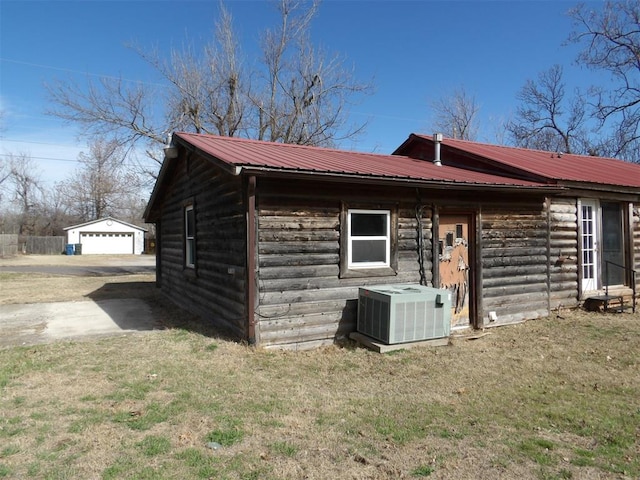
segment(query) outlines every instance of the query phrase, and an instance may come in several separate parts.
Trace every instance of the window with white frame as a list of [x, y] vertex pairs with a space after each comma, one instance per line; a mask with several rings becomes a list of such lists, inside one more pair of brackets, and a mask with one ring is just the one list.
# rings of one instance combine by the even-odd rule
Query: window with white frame
[[348, 258], [347, 265], [349, 269], [380, 268], [389, 267], [391, 263], [391, 210], [379, 210], [349, 209], [347, 216], [347, 252]]
[[184, 208], [185, 228], [185, 266], [189, 268], [195, 268], [196, 259], [195, 254], [195, 214], [193, 205], [189, 205]]

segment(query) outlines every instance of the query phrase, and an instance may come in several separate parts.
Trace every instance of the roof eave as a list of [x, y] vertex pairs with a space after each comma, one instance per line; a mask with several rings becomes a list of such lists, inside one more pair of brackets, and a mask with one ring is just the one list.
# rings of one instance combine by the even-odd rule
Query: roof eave
[[631, 186], [625, 186], [590, 182], [586, 182], [566, 180], [558, 180], [557, 184], [568, 189], [574, 190], [591, 191], [601, 193], [614, 193], [634, 196], [640, 201], [640, 188]]
[[249, 175], [272, 175], [291, 178], [309, 178], [320, 179], [324, 181], [349, 182], [355, 182], [363, 184], [392, 185], [404, 184], [413, 187], [447, 188], [454, 187], [463, 188], [469, 190], [484, 190], [488, 188], [503, 190], [526, 190], [530, 192], [556, 192], [565, 190], [563, 186], [549, 185], [525, 185], [469, 182], [440, 180], [433, 179], [429, 180], [404, 177], [394, 177], [371, 175], [325, 172], [312, 172], [290, 169], [250, 166], [246, 165], [241, 167], [244, 174]]
[[239, 175], [242, 169], [242, 165], [237, 165], [231, 162], [226, 161], [215, 155], [194, 145], [181, 137], [179, 133], [173, 135], [173, 141], [177, 144], [181, 145], [189, 152], [195, 153], [212, 162], [225, 171], [233, 175]]
[[164, 180], [168, 174], [167, 172], [172, 168], [177, 159], [171, 159], [165, 156], [165, 158], [161, 166], [160, 172], [159, 172], [153, 189], [143, 215], [145, 222], [150, 223], [154, 223], [153, 211], [161, 189], [163, 188]]
[[63, 228], [63, 230], [67, 231], [75, 228], [79, 228], [90, 225], [98, 223], [104, 221], [110, 220], [129, 227], [144, 231], [149, 231], [146, 228], [131, 224], [127, 222], [123, 221], [111, 216], [107, 216], [94, 220], [75, 225]]

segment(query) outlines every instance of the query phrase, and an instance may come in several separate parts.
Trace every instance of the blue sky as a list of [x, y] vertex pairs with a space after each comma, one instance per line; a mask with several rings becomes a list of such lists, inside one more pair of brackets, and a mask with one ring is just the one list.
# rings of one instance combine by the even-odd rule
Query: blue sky
[[[346, 142], [342, 148], [390, 153], [413, 132], [430, 134], [430, 104], [462, 85], [480, 104], [481, 141], [495, 141], [495, 125], [509, 117], [517, 105], [516, 94], [526, 81], [556, 63], [563, 64], [567, 86], [585, 87], [597, 81], [593, 74], [574, 64], [579, 47], [564, 44], [573, 27], [566, 12], [578, 2], [551, 0], [525, 1], [359, 1], [325, 0], [312, 26], [312, 39], [328, 52], [342, 55], [359, 80], [373, 82], [374, 93], [352, 108], [351, 117], [354, 121], [369, 120], [368, 131], [355, 142]], [[183, 45], [186, 39], [204, 43], [211, 37], [217, 16], [217, 0], [60, 1], [0, 0], [0, 107], [4, 112], [3, 127], [0, 133], [0, 155], [27, 153], [37, 162], [43, 180], [50, 184], [67, 176], [77, 165], [78, 152], [88, 150], [74, 127], [44, 113], [48, 106], [44, 83], [69, 79], [82, 84], [89, 74], [94, 80], [103, 75], [153, 83], [160, 79], [126, 44], [134, 43], [163, 51]], [[269, 1], [228, 1], [246, 58], [253, 58], [262, 28], [273, 25], [277, 17]], [[597, 9], [600, 2], [590, 2]]]

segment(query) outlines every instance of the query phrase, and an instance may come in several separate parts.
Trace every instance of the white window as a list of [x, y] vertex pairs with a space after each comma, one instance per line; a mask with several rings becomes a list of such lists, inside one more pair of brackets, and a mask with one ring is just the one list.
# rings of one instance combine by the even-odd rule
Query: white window
[[378, 268], [390, 266], [391, 246], [390, 210], [369, 210], [349, 209], [347, 218], [348, 230], [348, 268]]
[[194, 268], [196, 259], [195, 254], [195, 215], [193, 205], [185, 206], [184, 214], [185, 212], [185, 267]]

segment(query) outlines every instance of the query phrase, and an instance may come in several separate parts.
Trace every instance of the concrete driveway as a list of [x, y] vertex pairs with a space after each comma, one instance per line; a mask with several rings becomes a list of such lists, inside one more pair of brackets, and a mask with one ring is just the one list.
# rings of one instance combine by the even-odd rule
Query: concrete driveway
[[113, 300], [24, 304], [0, 305], [0, 346], [29, 345], [64, 339], [72, 339], [129, 333], [137, 331], [146, 331], [163, 328], [154, 321], [149, 305], [139, 299], [115, 299]]
[[[25, 303], [0, 305], [0, 347], [44, 343], [62, 339], [77, 339], [161, 329], [162, 325], [154, 319], [151, 307], [144, 300], [137, 298], [115, 298], [113, 299], [72, 301], [43, 303]], [[4, 258], [0, 264], [0, 272], [39, 273], [90, 277], [132, 275], [142, 273], [154, 273], [156, 260], [152, 257], [117, 257], [93, 259], [67, 259], [63, 257], [50, 260], [39, 258], [19, 258], [8, 261]]]

